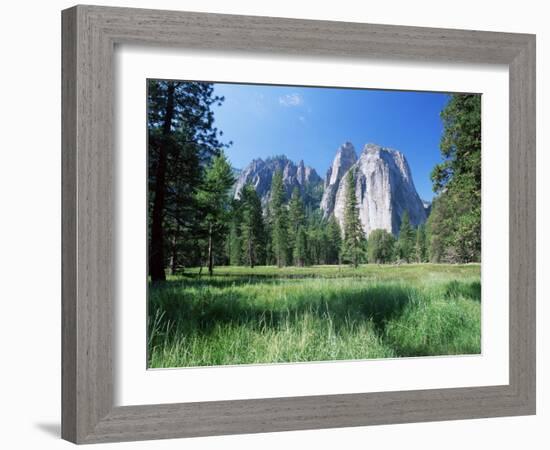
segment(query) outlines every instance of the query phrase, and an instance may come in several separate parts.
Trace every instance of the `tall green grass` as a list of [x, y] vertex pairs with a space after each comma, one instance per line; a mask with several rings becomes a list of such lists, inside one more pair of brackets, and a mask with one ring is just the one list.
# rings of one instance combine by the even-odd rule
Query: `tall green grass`
[[479, 265], [421, 265], [383, 266], [367, 265], [356, 269], [334, 266], [280, 269], [269, 267], [219, 269], [213, 277], [198, 276], [196, 269], [183, 276], [170, 278], [166, 283], [149, 285], [149, 325], [148, 344], [149, 368], [242, 364], [295, 362], [480, 353], [480, 282]]

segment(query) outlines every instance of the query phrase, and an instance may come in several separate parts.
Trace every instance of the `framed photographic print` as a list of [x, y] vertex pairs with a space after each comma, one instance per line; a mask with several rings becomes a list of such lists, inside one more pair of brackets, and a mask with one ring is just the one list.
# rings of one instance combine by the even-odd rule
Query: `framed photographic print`
[[63, 10], [63, 343], [62, 436], [76, 443], [106, 442], [535, 414], [535, 39], [533, 35], [86, 6]]

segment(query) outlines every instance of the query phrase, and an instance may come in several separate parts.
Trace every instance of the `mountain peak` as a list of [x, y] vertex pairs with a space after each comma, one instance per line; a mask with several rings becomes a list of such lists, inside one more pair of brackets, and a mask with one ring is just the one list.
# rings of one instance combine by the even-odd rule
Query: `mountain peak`
[[391, 148], [382, 146], [378, 144], [374, 143], [368, 143], [364, 146], [361, 154], [380, 154], [399, 155], [403, 155], [401, 151]]
[[352, 143], [347, 140], [336, 149], [335, 156], [324, 181], [315, 170], [301, 160], [296, 164], [284, 155], [272, 156], [263, 160], [259, 158], [254, 160], [240, 172], [235, 187], [235, 198], [239, 198], [245, 184], [251, 183], [260, 197], [264, 206], [268, 203], [271, 193], [272, 176], [278, 171], [282, 173], [286, 198], [289, 199], [293, 190], [298, 188], [306, 204], [315, 208], [320, 207], [325, 218], [333, 214], [342, 226], [343, 222], [346, 181], [346, 174], [353, 169], [356, 174], [355, 193], [362, 227], [367, 236], [373, 229], [384, 229], [396, 235], [398, 234], [403, 214], [406, 210], [414, 227], [425, 222], [429, 210], [418, 196], [406, 158], [400, 151], [372, 143], [367, 143], [363, 148], [359, 158]]
[[[364, 231], [367, 236], [375, 229], [384, 229], [397, 236], [403, 215], [407, 210], [412, 224], [416, 226], [426, 221], [426, 211], [422, 202], [416, 191], [408, 164], [404, 155], [397, 150], [372, 143], [364, 145], [360, 158], [348, 170], [355, 170], [356, 175], [355, 194], [361, 222]], [[342, 176], [336, 188], [332, 211], [325, 209], [325, 217], [333, 212], [342, 226], [345, 206], [345, 200], [346, 178]]]
[[356, 156], [356, 151], [354, 146], [351, 142], [347, 141], [346, 140], [337, 150], [337, 155], [342, 154], [347, 156], [351, 156], [352, 154]]
[[286, 163], [289, 161], [288, 157], [284, 154], [280, 154], [278, 155], [273, 155], [266, 158], [265, 161], [266, 162], [278, 161], [279, 162]]
[[378, 144], [374, 143], [368, 143], [364, 145], [362, 153], [369, 153], [378, 152], [384, 149], [383, 147]]
[[246, 184], [251, 183], [260, 197], [264, 206], [266, 205], [269, 199], [271, 191], [271, 186], [273, 175], [278, 171], [282, 173], [284, 186], [287, 199], [289, 198], [294, 188], [297, 187], [302, 194], [306, 203], [309, 199], [305, 198], [313, 192], [319, 192], [316, 202], [310, 199], [317, 208], [322, 187], [322, 178], [316, 173], [315, 169], [305, 165], [304, 161], [300, 161], [297, 165], [291, 160], [284, 155], [277, 155], [268, 158], [260, 164], [255, 160], [253, 161], [241, 171], [235, 185], [235, 198], [240, 198], [240, 193]]
[[331, 215], [333, 211], [336, 192], [341, 181], [344, 175], [357, 161], [357, 156], [355, 148], [351, 142], [347, 141], [337, 149], [333, 162], [326, 175], [323, 197], [321, 201], [321, 208], [324, 212], [324, 216], [327, 217]]

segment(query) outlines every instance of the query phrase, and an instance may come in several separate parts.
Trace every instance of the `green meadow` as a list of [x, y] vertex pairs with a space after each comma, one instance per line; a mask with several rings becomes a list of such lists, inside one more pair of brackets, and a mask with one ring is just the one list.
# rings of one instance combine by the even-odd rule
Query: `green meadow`
[[345, 266], [321, 266], [277, 268], [273, 266], [249, 267], [218, 267], [212, 277], [196, 269], [187, 269], [184, 275], [169, 276], [166, 282], [149, 283], [148, 324], [148, 367], [155, 368], [342, 360], [470, 354], [479, 354], [481, 342], [481, 289], [479, 264], [419, 264], [385, 265], [366, 264], [356, 268]]

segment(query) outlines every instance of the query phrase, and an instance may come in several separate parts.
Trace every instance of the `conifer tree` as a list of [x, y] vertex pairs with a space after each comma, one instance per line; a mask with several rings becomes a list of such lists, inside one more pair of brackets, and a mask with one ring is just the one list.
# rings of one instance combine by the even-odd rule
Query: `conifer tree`
[[252, 268], [265, 258], [264, 227], [262, 213], [261, 201], [252, 185], [248, 184], [244, 188], [241, 195], [242, 209], [241, 239], [243, 248], [243, 260]]
[[416, 235], [415, 252], [416, 262], [422, 263], [427, 261], [427, 253], [426, 232], [426, 228], [424, 224], [422, 224], [417, 228]]
[[394, 256], [395, 237], [385, 229], [375, 229], [369, 234], [368, 243], [368, 252], [369, 262], [372, 263], [382, 264], [391, 262]]
[[464, 262], [479, 261], [481, 257], [481, 94], [452, 94], [441, 114], [444, 128], [440, 146], [443, 162], [435, 166], [431, 174], [434, 192], [438, 194], [432, 205], [430, 216], [428, 222], [430, 240], [429, 247], [431, 261]]
[[342, 243], [342, 235], [340, 227], [336, 218], [333, 213], [329, 218], [327, 226], [327, 240], [328, 244], [327, 249], [327, 263], [332, 264], [338, 264], [340, 261], [340, 254]]
[[305, 211], [303, 202], [300, 195], [299, 189], [295, 186], [289, 204], [289, 224], [288, 237], [289, 235], [288, 243], [291, 253], [293, 263], [297, 265], [304, 265], [305, 251], [305, 232], [303, 229], [304, 237], [303, 235], [304, 240], [299, 244], [304, 246], [300, 251], [301, 261], [299, 262], [296, 257], [297, 252], [296, 248], [298, 244], [298, 233], [305, 225]]
[[[170, 250], [173, 265], [188, 262], [198, 246], [186, 244], [203, 238], [203, 230], [197, 213], [196, 194], [200, 184], [203, 168], [223, 145], [218, 141], [218, 131], [214, 126], [212, 104], [222, 105], [224, 98], [214, 95], [213, 83], [167, 81], [150, 79], [147, 86], [148, 172], [148, 193], [149, 241], [148, 270], [153, 282], [165, 280], [166, 250]], [[170, 239], [173, 243], [168, 246]]]
[[281, 171], [277, 171], [273, 176], [272, 180], [270, 206], [271, 232], [272, 252], [277, 266], [282, 267], [287, 264], [288, 250], [288, 216], [285, 204], [285, 192], [283, 184], [283, 177]]
[[401, 219], [401, 223], [398, 240], [398, 250], [399, 258], [406, 261], [406, 262], [410, 262], [413, 252], [415, 240], [415, 232], [410, 222], [409, 215], [407, 211], [405, 211]]
[[346, 176], [344, 215], [344, 234], [342, 248], [342, 255], [343, 259], [351, 263], [356, 268], [357, 268], [364, 253], [365, 241], [365, 237], [362, 228], [356, 203], [355, 188], [355, 173], [351, 169]]
[[265, 208], [265, 211], [263, 216], [264, 222], [264, 235], [265, 249], [264, 256], [266, 265], [274, 265], [274, 258], [272, 240], [272, 230], [271, 225], [272, 221], [269, 202], [268, 202]]
[[306, 233], [304, 228], [305, 227], [301, 225], [296, 232], [293, 256], [295, 264], [301, 267], [305, 265], [307, 249], [307, 240]]
[[237, 266], [241, 264], [241, 252], [242, 244], [238, 225], [233, 220], [230, 225], [229, 234], [228, 244], [229, 248], [228, 251], [229, 255], [229, 261], [230, 265]]
[[207, 238], [207, 251], [208, 271], [209, 275], [213, 275], [214, 255], [216, 245], [224, 238], [227, 227], [228, 216], [231, 198], [230, 194], [230, 190], [235, 181], [231, 167], [223, 151], [220, 154], [214, 157], [211, 164], [206, 170], [203, 182], [197, 195], [200, 207], [204, 215], [204, 225]]
[[230, 265], [237, 266], [241, 264], [242, 245], [240, 225], [242, 221], [241, 200], [234, 199], [231, 204], [229, 231], [229, 235], [227, 241], [227, 254]]

